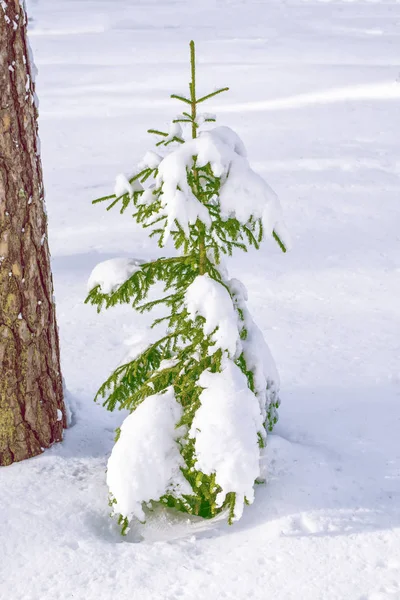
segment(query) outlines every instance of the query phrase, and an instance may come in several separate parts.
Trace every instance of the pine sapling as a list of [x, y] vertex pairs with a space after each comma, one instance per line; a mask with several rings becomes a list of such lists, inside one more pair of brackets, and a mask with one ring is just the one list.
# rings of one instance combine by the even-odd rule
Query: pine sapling
[[[136, 172], [129, 178], [118, 176], [114, 194], [93, 201], [109, 201], [108, 210], [117, 206], [121, 213], [133, 210], [133, 218], [156, 239], [161, 249], [170, 239], [178, 253], [172, 257], [163, 257], [147, 262], [125, 259], [107, 261], [97, 266], [91, 275], [87, 300], [100, 310], [119, 304], [129, 304], [140, 313], [161, 307], [164, 313], [152, 322], [160, 338], [148, 342], [110, 375], [96, 395], [109, 410], [127, 409], [131, 412], [117, 432], [116, 442], [108, 464], [107, 480], [110, 491], [110, 502], [125, 534], [132, 518], [145, 519], [144, 508], [157, 502], [184, 512], [209, 518], [224, 510], [230, 524], [241, 517], [244, 505], [254, 502], [254, 483], [260, 480], [260, 453], [277, 419], [279, 379], [271, 356], [260, 330], [254, 322], [246, 306], [247, 292], [241, 281], [229, 277], [223, 259], [237, 249], [259, 248], [263, 239], [272, 235], [282, 251], [286, 253], [288, 238], [277, 197], [264, 180], [249, 167], [243, 142], [231, 128], [213, 126], [215, 115], [198, 112], [201, 104], [229, 89], [223, 88], [202, 96], [197, 96], [194, 42], [190, 42], [191, 78], [188, 97], [175, 94], [170, 96], [183, 104], [185, 110], [172, 121], [168, 131], [149, 129], [156, 138], [155, 150], [147, 153]], [[155, 299], [151, 297], [152, 287], [161, 282], [165, 295]]]

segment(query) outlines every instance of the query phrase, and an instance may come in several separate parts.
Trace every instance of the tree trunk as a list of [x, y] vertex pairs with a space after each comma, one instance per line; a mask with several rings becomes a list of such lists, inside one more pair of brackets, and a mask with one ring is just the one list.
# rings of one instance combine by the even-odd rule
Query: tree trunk
[[60, 365], [58, 332], [56, 322], [49, 249], [47, 239], [47, 226], [37, 125], [37, 113], [33, 68], [27, 36], [27, 22], [23, 0], [0, 0], [0, 465], [7, 465], [39, 454], [54, 443], [61, 440], [66, 421]]

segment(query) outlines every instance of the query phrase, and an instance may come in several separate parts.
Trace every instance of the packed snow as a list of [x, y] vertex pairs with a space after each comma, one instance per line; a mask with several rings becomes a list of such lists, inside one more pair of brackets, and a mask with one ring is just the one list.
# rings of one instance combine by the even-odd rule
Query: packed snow
[[[10, 600], [131, 600], [220, 600], [300, 600], [398, 600], [400, 596], [400, 306], [399, 194], [400, 190], [399, 31], [400, 3], [395, 1], [235, 0], [174, 1], [30, 0], [32, 48], [39, 71], [40, 128], [62, 364], [74, 424], [65, 434], [65, 441], [35, 459], [0, 469], [0, 598]], [[88, 276], [97, 263], [118, 257], [154, 260], [161, 251], [129, 217], [90, 203], [92, 199], [112, 193], [116, 173], [130, 173], [154, 141], [147, 128], [164, 129], [182, 107], [168, 95], [188, 89], [188, 41], [194, 37], [197, 45], [199, 95], [226, 84], [231, 89], [203, 106], [218, 117], [215, 125], [232, 127], [245, 142], [249, 164], [278, 194], [293, 241], [293, 252], [282, 254], [274, 241], [266, 242], [259, 251], [239, 252], [227, 261], [230, 275], [243, 281], [248, 291], [248, 308], [270, 347], [281, 375], [280, 419], [261, 458], [260, 475], [268, 483], [256, 486], [254, 504], [245, 507], [242, 518], [230, 527], [222, 520], [208, 522], [156, 509], [122, 541], [116, 521], [109, 517], [106, 467], [114, 445], [115, 430], [128, 415], [124, 411], [111, 413], [93, 403], [95, 391], [126, 354], [125, 340], [147, 338], [150, 315], [139, 316], [128, 306], [119, 306], [99, 314], [84, 302]]]
[[213, 353], [219, 348], [229, 353], [232, 357], [236, 355], [237, 348], [239, 340], [239, 329], [238, 316], [232, 304], [232, 300], [228, 291], [223, 285], [206, 274], [207, 275], [198, 276], [188, 288], [185, 293], [185, 303], [190, 317], [193, 321], [197, 316], [202, 316], [205, 320], [203, 327], [204, 334], [208, 335], [212, 334], [212, 339], [215, 344], [210, 350]]
[[251, 216], [262, 219], [265, 235], [270, 236], [277, 225], [281, 227], [283, 234], [283, 242], [290, 246], [289, 236], [283, 223], [281, 207], [277, 195], [263, 179], [249, 167], [247, 160], [241, 157], [237, 157], [230, 163], [229, 176], [221, 187], [220, 198], [221, 213], [225, 218], [234, 217], [245, 225]]
[[244, 339], [240, 339], [240, 348], [243, 353], [248, 367], [253, 373], [253, 381], [255, 394], [259, 398], [261, 413], [265, 421], [267, 410], [272, 401], [276, 402], [280, 384], [280, 380], [276, 365], [269, 348], [261, 331], [251, 316], [246, 303], [248, 299], [247, 291], [242, 282], [235, 278], [231, 278], [227, 283], [236, 307], [242, 312], [243, 319], [242, 326], [246, 331], [246, 335]]
[[102, 262], [96, 265], [90, 275], [87, 286], [88, 290], [89, 291], [98, 286], [100, 286], [100, 291], [105, 294], [108, 294], [114, 291], [124, 283], [136, 272], [140, 269], [140, 265], [144, 263], [140, 259], [120, 258], [114, 258]]
[[222, 505], [228, 493], [233, 492], [237, 495], [234, 510], [234, 520], [241, 519], [245, 502], [252, 503], [254, 499], [254, 483], [260, 474], [260, 452], [258, 437], [264, 427], [258, 400], [248, 387], [247, 378], [231, 359], [223, 358], [221, 373], [204, 372], [199, 379], [199, 385], [204, 388], [200, 395], [200, 407], [196, 412], [189, 434], [194, 439], [197, 460], [196, 468], [208, 475], [216, 474], [216, 481], [222, 490], [217, 497], [217, 505]]
[[160, 155], [153, 151], [148, 151], [145, 155], [142, 160], [139, 164], [139, 168], [149, 168], [154, 169], [158, 167], [162, 159]]
[[163, 211], [159, 212], [167, 217], [165, 243], [168, 239], [176, 220], [185, 233], [189, 235], [189, 225], [194, 224], [199, 219], [206, 227], [210, 227], [211, 218], [207, 209], [194, 195], [187, 180], [187, 170], [192, 168], [194, 162], [199, 169], [209, 163], [215, 177], [221, 178], [220, 201], [221, 216], [225, 219], [236, 218], [243, 224], [247, 224], [251, 217], [262, 219], [266, 235], [270, 236], [275, 228], [279, 228], [282, 241], [286, 246], [290, 247], [290, 238], [283, 220], [282, 210], [277, 196], [263, 178], [252, 170], [246, 157], [246, 150], [243, 142], [236, 132], [225, 125], [201, 132], [198, 138], [188, 140], [166, 156], [157, 164], [145, 157], [141, 165], [155, 165], [158, 169], [155, 187], [162, 188], [160, 197]]
[[125, 516], [130, 520], [134, 517], [145, 522], [145, 515], [142, 504], [148, 504], [152, 501], [159, 501], [161, 497], [173, 491], [175, 496], [191, 493], [191, 488], [181, 472], [184, 462], [179, 452], [178, 439], [184, 434], [175, 427], [182, 415], [182, 408], [175, 398], [173, 388], [168, 388], [165, 393], [152, 395], [146, 398], [133, 413], [126, 418], [121, 426], [120, 436], [113, 449], [107, 465], [107, 484], [114, 502], [112, 506], [114, 514]]
[[[247, 366], [253, 373], [254, 391], [259, 401], [261, 413], [265, 422], [268, 409], [271, 403], [278, 400], [280, 381], [278, 372], [273, 357], [261, 331], [252, 318], [247, 307], [247, 291], [242, 282], [235, 278], [229, 279], [227, 268], [222, 264], [221, 272], [226, 281], [221, 283], [213, 279], [208, 275], [198, 276], [188, 288], [185, 293], [185, 304], [192, 321], [198, 316], [204, 317], [203, 330], [205, 335], [211, 335], [213, 343], [208, 352], [213, 353], [219, 349], [227, 353], [232, 359], [236, 359], [243, 353]], [[243, 320], [239, 319], [239, 310]], [[245, 336], [240, 335], [245, 329]], [[272, 417], [278, 417], [275, 412]]]
[[118, 198], [126, 194], [132, 196], [135, 191], [142, 191], [143, 189], [139, 181], [135, 180], [131, 183], [128, 179], [125, 174], [119, 174], [116, 178], [114, 190], [114, 195]]

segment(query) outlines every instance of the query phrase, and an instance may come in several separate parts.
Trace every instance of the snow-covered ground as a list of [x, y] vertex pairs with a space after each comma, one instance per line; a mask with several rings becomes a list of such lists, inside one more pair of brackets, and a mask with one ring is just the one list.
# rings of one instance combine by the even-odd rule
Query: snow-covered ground
[[[0, 600], [249, 600], [400, 600], [400, 275], [400, 3], [395, 1], [207, 0], [31, 0], [31, 41], [39, 69], [40, 125], [64, 377], [75, 404], [75, 422], [62, 443], [38, 458], [0, 470]], [[168, 95], [185, 91], [188, 78], [188, 41], [197, 41], [200, 90], [227, 85], [232, 89], [206, 108], [219, 114], [219, 123], [235, 128], [246, 143], [251, 163], [279, 194], [294, 241], [293, 252], [284, 256], [271, 240], [259, 253], [238, 254], [229, 264], [231, 274], [243, 280], [249, 291], [249, 304], [270, 345], [281, 374], [283, 399], [277, 431], [269, 438], [264, 467], [269, 484], [257, 487], [256, 500], [236, 525], [188, 523], [182, 517], [158, 515], [123, 541], [108, 514], [105, 467], [122, 414], [111, 414], [91, 401], [98, 386], [126, 353], [125, 339], [139, 337], [146, 323], [126, 306], [100, 314], [84, 303], [88, 275], [97, 262], [119, 256], [149, 259], [159, 251], [126, 215], [105, 213], [103, 205], [91, 206], [91, 199], [112, 190], [115, 173], [129, 172], [149, 147], [148, 127], [161, 127], [181, 109]]]

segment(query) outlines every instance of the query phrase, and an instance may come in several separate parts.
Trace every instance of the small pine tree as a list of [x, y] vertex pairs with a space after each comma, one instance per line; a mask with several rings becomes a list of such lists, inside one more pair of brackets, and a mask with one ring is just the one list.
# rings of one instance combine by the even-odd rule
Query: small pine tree
[[[136, 173], [128, 179], [119, 175], [114, 194], [93, 202], [111, 201], [108, 209], [119, 206], [121, 213], [132, 207], [134, 219], [158, 239], [159, 248], [171, 239], [179, 255], [147, 262], [119, 259], [99, 264], [92, 273], [87, 301], [97, 306], [98, 311], [122, 303], [130, 304], [141, 313], [162, 306], [165, 312], [152, 323], [156, 330], [163, 328], [162, 336], [135, 353], [106, 380], [97, 393], [109, 410], [128, 409], [131, 413], [117, 432], [116, 443], [109, 461], [107, 478], [112, 506], [125, 533], [133, 516], [144, 520], [143, 506], [158, 502], [188, 513], [210, 518], [225, 509], [230, 523], [241, 516], [244, 504], [253, 502], [255, 483], [259, 477], [260, 450], [277, 420], [278, 396], [278, 379], [271, 356], [260, 331], [253, 321], [246, 306], [247, 295], [243, 283], [229, 278], [222, 255], [231, 255], [234, 249], [258, 248], [264, 237], [271, 234], [284, 253], [288, 243], [277, 197], [264, 180], [249, 167], [244, 146], [237, 134], [227, 127], [202, 126], [215, 121], [214, 115], [198, 113], [199, 104], [229, 89], [223, 88], [201, 97], [196, 96], [195, 49], [193, 40], [190, 44], [191, 78], [189, 96], [171, 95], [188, 108], [172, 122], [169, 132], [152, 129], [148, 131], [157, 137], [158, 152], [148, 152]], [[151, 300], [150, 289], [159, 281], [163, 284], [165, 296]]]

